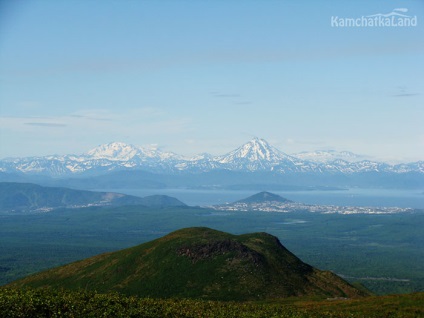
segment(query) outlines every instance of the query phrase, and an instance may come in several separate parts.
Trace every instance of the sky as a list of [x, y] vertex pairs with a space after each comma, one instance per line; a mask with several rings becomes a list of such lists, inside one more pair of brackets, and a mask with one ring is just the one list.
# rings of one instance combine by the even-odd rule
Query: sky
[[[188, 156], [206, 152], [216, 155], [227, 153], [255, 137], [263, 138], [280, 150], [288, 154], [317, 150], [346, 150], [390, 162], [408, 162], [424, 160], [424, 1], [390, 0], [329, 1], [281, 0], [214, 1], [198, 0], [68, 1], [2, 0], [0, 4], [0, 158], [84, 153], [101, 144], [118, 141], [141, 146], [154, 145], [160, 149]], [[347, 19], [358, 19], [374, 15], [409, 20], [411, 26], [380, 25], [340, 26]]]

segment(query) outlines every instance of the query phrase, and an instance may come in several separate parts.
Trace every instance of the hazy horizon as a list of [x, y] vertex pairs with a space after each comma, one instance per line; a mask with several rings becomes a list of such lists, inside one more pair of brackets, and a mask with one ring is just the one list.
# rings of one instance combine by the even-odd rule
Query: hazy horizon
[[[357, 1], [348, 4], [332, 1], [252, 1], [241, 3], [235, 1], [199, 2], [185, 1], [29, 1], [23, 2], [5, 1], [0, 4], [0, 158], [74, 154], [82, 154], [99, 145], [119, 141], [138, 146], [157, 145], [161, 150], [188, 156], [206, 152], [215, 155], [227, 153], [255, 137], [263, 138], [276, 148], [288, 154], [319, 150], [349, 151], [382, 161], [409, 162], [424, 160], [424, 3], [417, 1]], [[394, 18], [385, 24], [375, 25], [362, 23], [378, 23], [385, 15]], [[363, 25], [342, 26], [349, 18]], [[410, 26], [393, 25], [406, 20]]]

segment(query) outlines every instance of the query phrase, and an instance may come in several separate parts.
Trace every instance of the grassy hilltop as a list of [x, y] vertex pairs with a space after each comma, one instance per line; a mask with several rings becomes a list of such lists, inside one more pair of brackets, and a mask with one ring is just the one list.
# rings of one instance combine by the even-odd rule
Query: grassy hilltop
[[294, 296], [357, 297], [366, 295], [334, 274], [316, 269], [304, 263], [282, 246], [276, 237], [265, 233], [234, 235], [206, 228], [188, 228], [173, 232], [159, 239], [116, 252], [103, 254], [33, 275], [10, 284], [16, 287], [56, 287], [76, 290], [81, 288], [103, 292], [115, 291], [128, 295], [167, 298], [171, 297], [194, 298], [217, 300], [263, 300]]
[[424, 313], [423, 307], [424, 293], [383, 296], [367, 296], [367, 292], [356, 289], [332, 273], [318, 270], [304, 263], [280, 244], [277, 238], [265, 233], [233, 235], [203, 227], [182, 229], [150, 242], [116, 252], [103, 254], [36, 274], [14, 282], [0, 289], [0, 312], [7, 317], [157, 317], [288, 317], [298, 318], [331, 317], [335, 318], [348, 317], [422, 317]]

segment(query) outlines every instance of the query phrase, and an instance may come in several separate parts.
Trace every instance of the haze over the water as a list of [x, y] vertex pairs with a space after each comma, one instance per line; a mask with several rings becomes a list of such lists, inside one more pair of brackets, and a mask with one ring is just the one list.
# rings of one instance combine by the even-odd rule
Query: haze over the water
[[[190, 156], [199, 153], [224, 154], [256, 136], [267, 140], [274, 146], [286, 153], [324, 149], [346, 150], [388, 161], [424, 161], [424, 1], [357, 1], [350, 3], [331, 1], [230, 1], [4, 1], [0, 5], [0, 158], [37, 155], [83, 153], [101, 144], [119, 141], [141, 146], [155, 144], [163, 150]], [[345, 25], [352, 20], [356, 25]]]

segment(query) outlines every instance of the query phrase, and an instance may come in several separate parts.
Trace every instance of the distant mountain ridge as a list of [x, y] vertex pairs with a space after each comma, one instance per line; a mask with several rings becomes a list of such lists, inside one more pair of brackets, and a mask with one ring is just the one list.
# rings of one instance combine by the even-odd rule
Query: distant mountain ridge
[[300, 159], [310, 161], [322, 163], [328, 162], [332, 162], [337, 160], [341, 160], [349, 162], [356, 162], [360, 161], [367, 160], [367, 156], [359, 155], [349, 151], [340, 151], [340, 152], [333, 150], [316, 150], [318, 151], [306, 152], [302, 152], [291, 155]]
[[60, 208], [96, 206], [105, 206], [112, 205], [116, 206], [129, 205], [141, 205], [153, 207], [185, 206], [185, 204], [177, 199], [163, 195], [156, 195], [144, 197], [139, 197], [112, 192], [100, 192], [77, 190], [59, 187], [44, 187], [36, 184], [24, 183], [0, 182], [0, 214], [6, 212], [31, 212], [39, 210], [43, 211]]
[[5, 173], [13, 173], [33, 175], [42, 175], [59, 177], [94, 174], [98, 175], [113, 171], [126, 170], [141, 170], [153, 173], [168, 174], [195, 173], [202, 173], [222, 170], [229, 171], [252, 172], [270, 172], [278, 174], [287, 174], [298, 173], [335, 174], [376, 173], [393, 173], [397, 174], [416, 173], [424, 175], [424, 161], [392, 165], [386, 163], [364, 160], [365, 157], [348, 152], [322, 151], [292, 155], [285, 154], [271, 145], [263, 139], [255, 138], [225, 155], [215, 156], [204, 154], [189, 158], [169, 152], [164, 152], [154, 147], [146, 148], [138, 147], [120, 142], [115, 142], [99, 146], [82, 155], [46, 156], [42, 157], [10, 158], [0, 160], [0, 171], [5, 178]]

